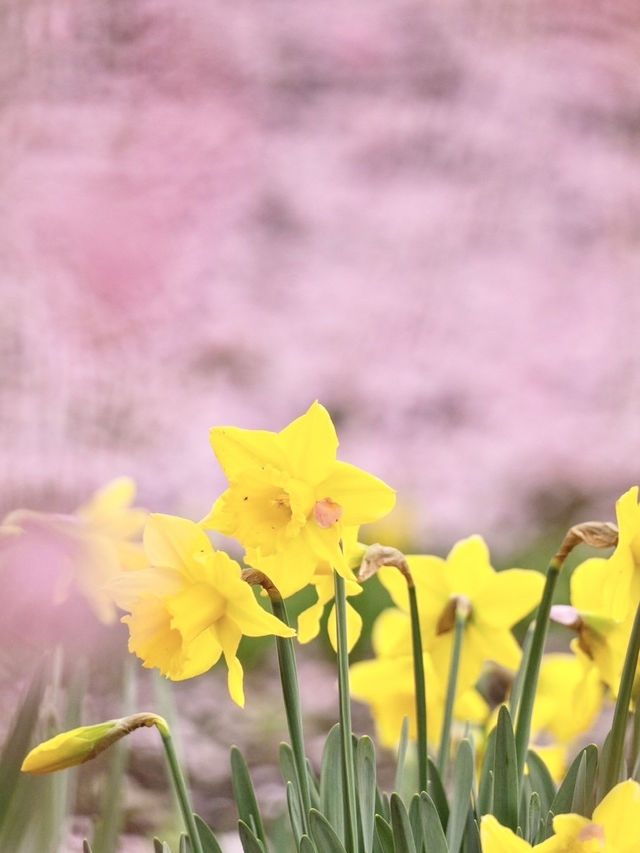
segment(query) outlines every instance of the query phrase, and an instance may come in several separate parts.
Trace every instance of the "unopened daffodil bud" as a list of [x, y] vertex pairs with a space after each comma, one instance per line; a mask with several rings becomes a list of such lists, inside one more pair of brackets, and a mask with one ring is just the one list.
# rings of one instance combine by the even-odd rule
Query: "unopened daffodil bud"
[[169, 729], [165, 720], [157, 715], [145, 712], [89, 726], [83, 726], [57, 735], [33, 748], [23, 761], [21, 771], [36, 775], [46, 774], [81, 764], [95, 757], [111, 745], [137, 728], [156, 726], [163, 737], [169, 736]]

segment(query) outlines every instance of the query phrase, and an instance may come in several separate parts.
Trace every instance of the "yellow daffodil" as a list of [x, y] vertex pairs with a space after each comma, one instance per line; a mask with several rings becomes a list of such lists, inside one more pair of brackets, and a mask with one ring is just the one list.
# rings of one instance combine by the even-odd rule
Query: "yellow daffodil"
[[537, 737], [541, 732], [551, 735], [554, 740], [562, 744], [568, 744], [591, 728], [601, 708], [604, 695], [604, 691], [597, 668], [593, 664], [586, 656], [558, 653], [544, 655], [542, 662], [534, 706], [532, 724], [532, 736]]
[[171, 680], [183, 680], [206, 672], [223, 654], [229, 669], [228, 684], [231, 697], [240, 706], [244, 706], [243, 671], [236, 654], [242, 635], [261, 636], [272, 634], [288, 637], [296, 633], [261, 608], [248, 584], [241, 579], [241, 567], [223, 552], [214, 550], [202, 528], [191, 521], [171, 516], [154, 514], [149, 519], [144, 532], [144, 548], [151, 568], [121, 575], [111, 586], [117, 604], [130, 613], [122, 619], [130, 630], [129, 650], [141, 658], [145, 667], [156, 667]]
[[482, 817], [480, 830], [481, 834], [482, 853], [529, 853], [532, 849], [539, 850], [539, 845], [534, 848], [527, 842], [518, 836], [510, 829], [500, 824], [493, 815], [486, 815]]
[[590, 558], [579, 565], [572, 574], [570, 585], [571, 606], [559, 605], [552, 608], [552, 619], [576, 631], [579, 639], [572, 644], [595, 662], [602, 679], [616, 695], [631, 628], [640, 597], [640, 511], [637, 500], [638, 490], [635, 486], [625, 493], [616, 503], [616, 513], [619, 531], [618, 544], [610, 558]]
[[211, 440], [214, 451], [229, 481], [229, 488], [216, 502], [202, 524], [239, 540], [247, 550], [246, 562], [260, 569], [264, 557], [277, 556], [275, 576], [269, 575], [282, 595], [287, 597], [306, 586], [320, 563], [327, 563], [347, 579], [351, 579], [340, 549], [343, 528], [377, 520], [387, 514], [395, 504], [395, 492], [380, 479], [335, 458], [339, 441], [327, 410], [316, 401], [306, 413], [279, 432], [222, 427], [211, 429]]
[[532, 850], [536, 853], [636, 853], [640, 848], [640, 785], [631, 779], [616, 785], [595, 809], [591, 820], [576, 814], [558, 814], [553, 819], [554, 835], [533, 847], [506, 827], [499, 824], [495, 817], [487, 815], [482, 818], [481, 829], [482, 853], [525, 853]]
[[637, 853], [640, 849], [640, 786], [636, 781], [628, 780], [617, 784], [595, 808], [591, 820], [576, 814], [559, 814], [553, 820], [554, 835], [533, 849], [538, 853]]
[[[485, 661], [493, 661], [511, 670], [519, 668], [521, 651], [510, 629], [538, 604], [545, 579], [537, 572], [519, 569], [496, 572], [490, 564], [488, 548], [481, 536], [473, 536], [456, 543], [446, 560], [433, 556], [407, 556], [416, 589], [424, 648], [430, 652], [436, 671], [447, 674], [451, 656], [456, 604], [461, 601], [471, 608], [466, 624], [460, 666], [459, 683], [463, 691], [476, 682]], [[382, 567], [379, 574], [380, 579], [390, 593], [396, 605], [404, 611], [408, 611], [407, 583], [396, 569]]]
[[83, 726], [57, 735], [33, 748], [23, 761], [21, 771], [35, 775], [41, 775], [57, 771], [81, 764], [91, 759], [136, 728], [156, 726], [163, 733], [168, 733], [168, 728], [165, 720], [157, 715], [148, 713], [141, 713], [89, 726]]
[[[397, 745], [404, 716], [409, 718], [409, 733], [412, 740], [417, 738], [415, 691], [413, 659], [410, 653], [410, 626], [407, 615], [396, 609], [386, 609], [376, 620], [372, 635], [375, 659], [354, 663], [350, 668], [350, 686], [352, 696], [370, 705], [381, 743], [392, 748]], [[443, 674], [435, 668], [430, 655], [424, 652], [423, 659], [427, 687], [428, 727], [428, 737], [431, 742], [437, 743], [441, 733], [446, 692], [446, 670]], [[476, 690], [459, 691], [454, 708], [455, 719], [476, 724], [483, 724], [490, 713], [487, 704]], [[395, 642], [397, 636], [396, 629], [404, 636], [400, 645]], [[405, 623], [408, 630], [409, 649], [406, 648]]]
[[72, 586], [76, 586], [87, 599], [100, 620], [106, 623], [114, 621], [116, 612], [113, 602], [105, 587], [106, 583], [121, 572], [138, 569], [147, 565], [140, 539], [148, 513], [144, 510], [132, 506], [136, 491], [135, 483], [130, 478], [122, 477], [108, 483], [73, 513], [69, 515], [17, 510], [5, 517], [0, 527], [0, 561], [3, 566], [22, 565], [34, 565], [34, 571], [39, 571], [38, 561], [58, 571], [52, 595], [55, 603], [66, 601]]

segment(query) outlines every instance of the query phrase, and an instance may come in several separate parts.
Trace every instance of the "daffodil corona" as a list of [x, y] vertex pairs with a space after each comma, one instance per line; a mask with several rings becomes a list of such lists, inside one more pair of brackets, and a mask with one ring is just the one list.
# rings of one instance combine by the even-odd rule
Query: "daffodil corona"
[[279, 432], [222, 427], [211, 429], [211, 440], [214, 451], [229, 481], [229, 487], [217, 501], [202, 524], [239, 540], [247, 550], [246, 562], [262, 570], [264, 558], [275, 556], [269, 575], [283, 596], [287, 597], [307, 586], [319, 563], [326, 563], [349, 580], [350, 575], [340, 547], [343, 528], [377, 520], [387, 514], [395, 505], [395, 492], [382, 481], [362, 470], [336, 459], [338, 441], [334, 426], [326, 409], [316, 401], [308, 411]]
[[263, 609], [257, 601], [250, 586], [241, 579], [241, 567], [225, 553], [214, 549], [201, 527], [191, 521], [173, 516], [155, 514], [150, 517], [144, 532], [144, 547], [151, 568], [122, 575], [112, 586], [113, 595], [119, 606], [130, 613], [122, 619], [130, 630], [129, 650], [141, 658], [145, 667], [156, 667], [171, 680], [183, 680], [206, 672], [223, 654], [229, 669], [228, 684], [231, 697], [240, 706], [244, 706], [243, 671], [236, 654], [242, 635], [261, 636], [272, 634], [288, 637], [295, 635], [294, 631]]

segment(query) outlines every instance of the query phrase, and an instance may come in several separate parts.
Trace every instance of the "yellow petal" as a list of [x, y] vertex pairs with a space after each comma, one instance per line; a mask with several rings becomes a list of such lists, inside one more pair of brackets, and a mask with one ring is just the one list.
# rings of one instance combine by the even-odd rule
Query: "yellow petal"
[[243, 686], [243, 669], [236, 655], [242, 634], [233, 621], [224, 617], [215, 625], [215, 632], [221, 645], [228, 668], [228, 687], [230, 695], [234, 702], [244, 708], [245, 700]]
[[211, 543], [204, 531], [192, 521], [175, 516], [160, 514], [151, 514], [148, 520], [143, 537], [145, 551], [151, 565], [159, 567], [167, 567], [174, 568], [186, 573], [193, 579], [198, 579], [201, 574], [201, 565], [195, 557], [213, 551]]
[[[347, 634], [348, 652], [350, 653], [361, 635], [363, 620], [359, 613], [347, 602], [346, 607]], [[333, 649], [337, 651], [337, 622], [335, 610], [335, 605], [331, 606], [327, 624], [328, 635]]]
[[166, 606], [171, 618], [171, 627], [180, 631], [185, 643], [190, 643], [205, 630], [209, 628], [224, 614], [226, 607], [226, 599], [211, 585], [204, 583], [187, 584], [178, 594], [167, 599]]
[[295, 420], [279, 433], [287, 457], [289, 468], [300, 479], [311, 484], [316, 484], [328, 477], [335, 463], [338, 440], [333, 423], [326, 409], [316, 400], [305, 414]]
[[510, 829], [501, 825], [493, 815], [484, 815], [481, 821], [481, 840], [483, 853], [525, 853], [532, 850], [531, 845], [518, 836]]
[[99, 750], [99, 745], [117, 726], [119, 720], [112, 720], [92, 726], [83, 726], [57, 735], [33, 748], [23, 761], [21, 770], [30, 774], [39, 775], [53, 772], [80, 764], [93, 757]]
[[332, 472], [316, 489], [317, 500], [328, 498], [343, 507], [342, 524], [349, 526], [362, 524], [375, 521], [389, 513], [395, 505], [396, 492], [380, 479], [352, 465], [337, 460]]
[[377, 656], [383, 658], [391, 658], [412, 654], [411, 623], [408, 614], [395, 608], [389, 608], [382, 611], [374, 624], [372, 632], [372, 645]]
[[640, 849], [640, 784], [633, 780], [627, 780], [615, 786], [595, 809], [593, 815], [593, 822], [600, 825], [604, 828], [608, 848], [618, 853], [634, 853]]
[[473, 601], [477, 593], [495, 574], [490, 564], [488, 547], [482, 537], [474, 535], [456, 543], [447, 557], [447, 578], [452, 594], [457, 595], [465, 595]]
[[618, 548], [610, 558], [591, 558], [580, 564], [572, 574], [570, 582], [572, 605], [582, 613], [587, 612], [613, 620], [620, 621], [625, 617], [630, 605], [630, 590], [634, 569], [634, 564], [631, 551], [625, 548]]
[[282, 442], [278, 434], [271, 431], [242, 429], [235, 427], [216, 427], [210, 430], [210, 441], [215, 454], [229, 481], [235, 481], [248, 469], [267, 465], [282, 470], [287, 470], [287, 461]]
[[295, 630], [287, 626], [272, 614], [263, 609], [257, 600], [251, 587], [243, 581], [239, 580], [233, 597], [228, 600], [226, 608], [226, 621], [232, 621], [243, 634], [255, 637], [273, 634], [277, 636], [288, 637], [295, 636]]
[[320, 628], [320, 623], [324, 609], [324, 604], [319, 599], [315, 603], [299, 614], [297, 623], [298, 639], [300, 643], [305, 644], [311, 641], [319, 634]]
[[513, 569], [505, 571], [496, 572], [477, 593], [473, 600], [474, 613], [477, 620], [495, 627], [511, 627], [534, 609], [539, 603], [544, 585], [544, 576], [538, 572], [519, 569]]

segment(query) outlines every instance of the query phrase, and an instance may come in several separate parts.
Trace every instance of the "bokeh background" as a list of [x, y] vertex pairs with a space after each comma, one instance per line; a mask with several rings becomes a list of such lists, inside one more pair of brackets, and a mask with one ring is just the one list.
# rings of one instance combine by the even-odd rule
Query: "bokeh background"
[[386, 531], [420, 548], [444, 553], [455, 539], [479, 531], [503, 559], [530, 546], [547, 531], [593, 516], [612, 519], [614, 499], [640, 477], [640, 72], [640, 13], [633, 2], [414, 0], [295, 4], [279, 0], [136, 0], [1, 0], [0, 5], [0, 403], [1, 513], [20, 507], [68, 512], [113, 475], [130, 474], [138, 481], [140, 505], [201, 519], [225, 484], [206, 435], [214, 423], [279, 430], [317, 398], [329, 408], [340, 432], [342, 458], [374, 472], [397, 488], [400, 501]]

